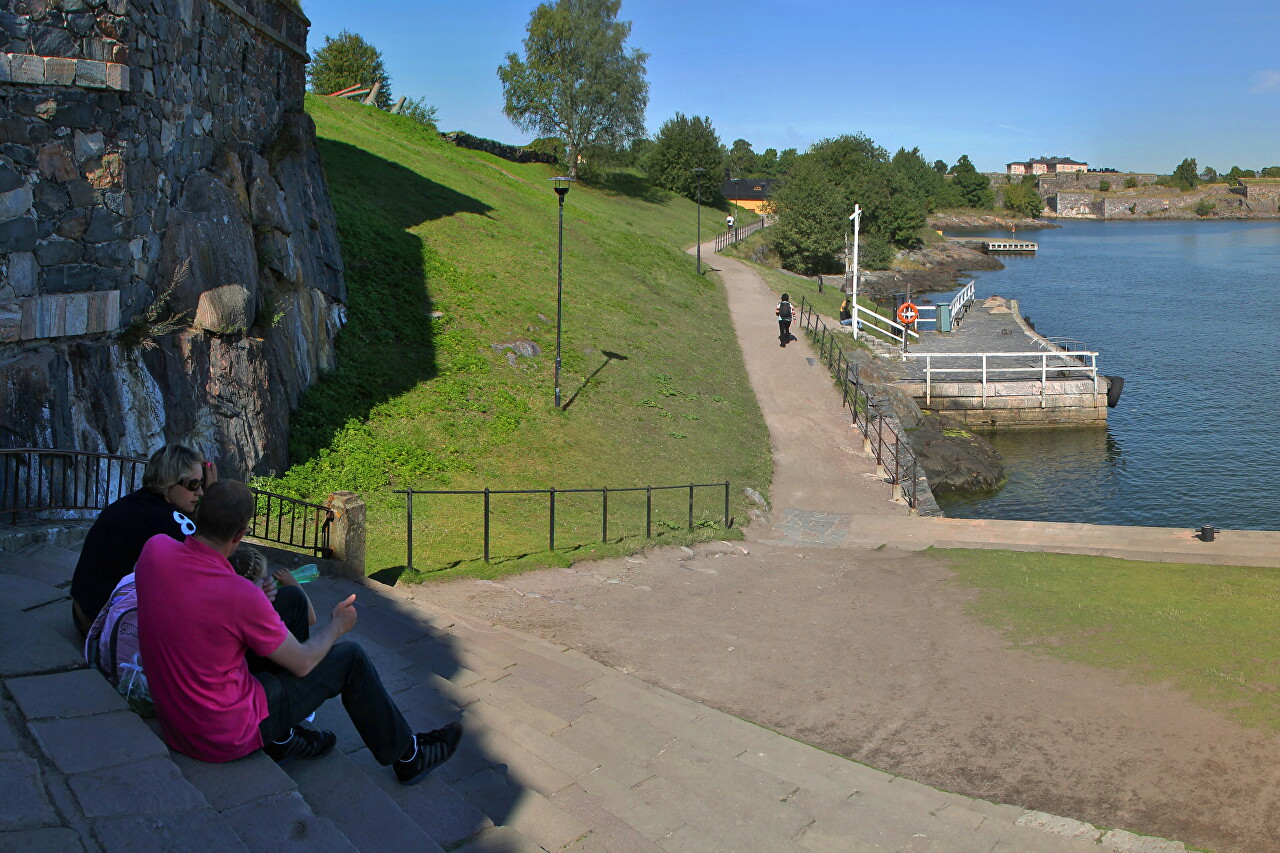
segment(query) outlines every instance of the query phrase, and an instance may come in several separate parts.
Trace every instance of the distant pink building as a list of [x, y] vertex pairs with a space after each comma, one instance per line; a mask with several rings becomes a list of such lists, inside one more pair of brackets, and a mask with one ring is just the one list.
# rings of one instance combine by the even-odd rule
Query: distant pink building
[[1089, 164], [1076, 161], [1068, 157], [1042, 157], [1024, 161], [1012, 162], [1007, 164], [1007, 173], [1011, 175], [1046, 174], [1056, 174], [1070, 172], [1086, 172]]

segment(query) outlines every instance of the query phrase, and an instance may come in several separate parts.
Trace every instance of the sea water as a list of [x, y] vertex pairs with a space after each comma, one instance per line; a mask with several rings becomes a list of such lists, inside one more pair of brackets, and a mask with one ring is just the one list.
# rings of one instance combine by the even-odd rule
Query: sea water
[[[1100, 373], [1125, 377], [1123, 395], [1104, 428], [996, 433], [988, 437], [1008, 464], [1008, 484], [995, 496], [983, 499], [943, 499], [948, 516], [1181, 527], [1213, 524], [1222, 528], [1280, 530], [1280, 221], [1186, 221], [1182, 222], [1064, 222], [1062, 228], [1019, 232], [1017, 236], [1040, 244], [1035, 256], [1002, 256], [1006, 270], [975, 273], [977, 300], [993, 294], [1015, 298], [1041, 335], [1078, 340], [1072, 347], [1097, 351]], [[966, 232], [966, 236], [1009, 237], [1008, 232]]]

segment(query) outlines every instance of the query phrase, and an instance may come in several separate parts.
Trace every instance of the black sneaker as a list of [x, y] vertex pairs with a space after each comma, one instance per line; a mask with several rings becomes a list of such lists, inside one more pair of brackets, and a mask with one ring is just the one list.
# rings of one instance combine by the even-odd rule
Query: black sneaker
[[412, 785], [422, 780], [428, 773], [448, 760], [455, 752], [463, 732], [463, 728], [460, 722], [453, 722], [441, 728], [430, 732], [415, 734], [416, 752], [412, 759], [407, 761], [401, 760], [394, 762], [395, 775], [402, 785]]
[[313, 759], [322, 757], [332, 750], [336, 742], [336, 735], [330, 731], [319, 731], [296, 725], [291, 731], [289, 738], [282, 743], [272, 742], [264, 745], [264, 752], [279, 765], [295, 759]]

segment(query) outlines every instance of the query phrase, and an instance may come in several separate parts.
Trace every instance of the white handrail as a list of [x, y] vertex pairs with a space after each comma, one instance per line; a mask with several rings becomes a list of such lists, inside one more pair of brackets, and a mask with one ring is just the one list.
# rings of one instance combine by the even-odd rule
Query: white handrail
[[[1046, 407], [1046, 389], [1049, 369], [1058, 370], [1068, 369], [1081, 372], [1092, 378], [1094, 395], [1098, 393], [1097, 351], [1074, 351], [1032, 352], [912, 353], [904, 353], [904, 358], [925, 359], [926, 406], [931, 405], [932, 380], [933, 374], [981, 374], [982, 396], [982, 408], [986, 408], [987, 389], [992, 373], [1039, 373], [1040, 383], [1041, 408]], [[961, 358], [981, 358], [981, 367], [933, 367], [933, 359], [957, 359]], [[988, 365], [988, 358], [1018, 358], [1036, 360], [1039, 364], [996, 367]], [[1049, 359], [1064, 359], [1051, 365]], [[1087, 365], [1083, 360], [1086, 356], [1089, 360]]]
[[[873, 325], [871, 330], [883, 333], [899, 344], [902, 344], [904, 326], [889, 318], [884, 317], [860, 304], [855, 304], [856, 311], [854, 315], [857, 321], [861, 321], [861, 315], [866, 315], [874, 320], [887, 324], [890, 328], [880, 328]], [[914, 339], [919, 340], [919, 334], [913, 330], [906, 330]]]

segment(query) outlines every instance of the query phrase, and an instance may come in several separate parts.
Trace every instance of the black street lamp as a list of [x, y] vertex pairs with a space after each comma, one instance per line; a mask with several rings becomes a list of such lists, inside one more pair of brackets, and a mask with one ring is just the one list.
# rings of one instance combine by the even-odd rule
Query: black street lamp
[[558, 252], [557, 275], [557, 327], [554, 390], [554, 400], [557, 410], [561, 405], [560, 371], [561, 367], [562, 309], [563, 259], [563, 213], [564, 199], [574, 179], [566, 176], [559, 176], [548, 179], [553, 183], [554, 190], [558, 196]]
[[693, 170], [697, 177], [697, 240], [696, 249], [697, 263], [696, 265], [698, 274], [701, 275], [700, 236], [701, 202], [701, 183], [702, 175], [706, 169], [702, 167], [695, 167]]

